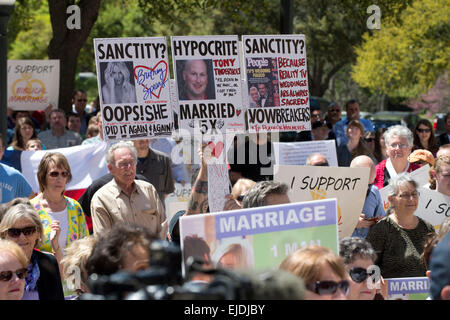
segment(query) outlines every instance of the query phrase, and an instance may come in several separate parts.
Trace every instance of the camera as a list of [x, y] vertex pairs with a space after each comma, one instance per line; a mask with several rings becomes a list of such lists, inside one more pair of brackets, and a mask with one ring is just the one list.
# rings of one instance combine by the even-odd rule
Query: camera
[[151, 243], [150, 250], [150, 264], [149, 269], [135, 273], [120, 272], [107, 276], [91, 275], [88, 282], [91, 293], [81, 295], [80, 300], [229, 300], [304, 299], [304, 286], [302, 280], [284, 271], [261, 271], [255, 272], [254, 270], [238, 271], [228, 269], [216, 268], [205, 269], [202, 262], [191, 257], [187, 258], [186, 274], [199, 273], [211, 276], [211, 281], [184, 281], [181, 272], [182, 255], [180, 247], [166, 241], [158, 240]]

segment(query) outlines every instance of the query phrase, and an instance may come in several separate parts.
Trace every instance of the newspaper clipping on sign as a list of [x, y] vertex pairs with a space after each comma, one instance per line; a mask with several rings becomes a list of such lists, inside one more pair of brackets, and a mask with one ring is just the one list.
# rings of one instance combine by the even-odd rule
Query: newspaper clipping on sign
[[43, 110], [51, 104], [56, 107], [58, 105], [59, 91], [60, 64], [59, 60], [8, 60], [7, 73], [7, 107], [13, 110]]
[[105, 140], [140, 139], [148, 137], [163, 137], [170, 136], [174, 128], [172, 107], [170, 103], [168, 55], [165, 37], [156, 37], [152, 38], [126, 38], [94, 39], [95, 54], [97, 69], [97, 74]]
[[243, 49], [245, 61], [245, 72], [247, 76], [248, 97], [248, 124], [249, 132], [265, 132], [298, 131], [310, 130], [311, 125], [310, 120], [309, 97], [305, 37], [304, 35], [271, 35], [251, 36], [243, 36]]
[[239, 53], [238, 36], [229, 36], [201, 36], [191, 37], [187, 36], [171, 37], [173, 65], [175, 70], [176, 85], [178, 92], [178, 115], [179, 127], [191, 133], [201, 132], [201, 134], [217, 135], [229, 132], [245, 132], [245, 113], [242, 107], [241, 77]]

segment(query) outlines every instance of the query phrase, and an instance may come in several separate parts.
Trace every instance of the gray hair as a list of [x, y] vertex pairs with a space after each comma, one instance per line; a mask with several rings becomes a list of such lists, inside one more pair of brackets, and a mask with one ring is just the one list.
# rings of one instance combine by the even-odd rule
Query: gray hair
[[389, 185], [389, 194], [387, 195], [392, 196], [397, 195], [399, 187], [409, 183], [410, 184], [412, 184], [417, 190], [418, 185], [417, 184], [411, 177], [409, 173], [403, 173], [391, 179]]
[[40, 235], [38, 240], [34, 247], [39, 248], [43, 243], [45, 238], [43, 226], [39, 215], [32, 205], [24, 203], [19, 203], [9, 208], [4, 215], [0, 223], [0, 238], [6, 238], [6, 233], [8, 229], [12, 228], [17, 221], [21, 219], [27, 219], [31, 221], [36, 227], [37, 231]]
[[339, 245], [339, 254], [344, 260], [344, 264], [348, 265], [352, 263], [358, 259], [370, 259], [375, 263], [377, 256], [373, 248], [370, 243], [366, 240], [362, 238], [356, 237], [346, 237], [341, 239]]
[[135, 162], [137, 162], [137, 151], [132, 142], [126, 141], [121, 141], [117, 143], [116, 143], [109, 148], [106, 155], [106, 163], [110, 165], [114, 165], [114, 151], [120, 148], [125, 148], [129, 149], [132, 153]]
[[271, 194], [277, 194], [284, 195], [288, 193], [289, 187], [284, 183], [272, 181], [262, 181], [257, 183], [250, 189], [249, 189], [244, 197], [242, 204], [243, 204], [243, 208], [248, 208], [266, 206], [266, 197]]
[[395, 125], [390, 127], [389, 127], [387, 131], [383, 134], [385, 141], [386, 146], [389, 146], [390, 141], [393, 136], [395, 136], [407, 139], [408, 145], [411, 146], [413, 145], [413, 134], [410, 129], [409, 130], [406, 126], [400, 125]]

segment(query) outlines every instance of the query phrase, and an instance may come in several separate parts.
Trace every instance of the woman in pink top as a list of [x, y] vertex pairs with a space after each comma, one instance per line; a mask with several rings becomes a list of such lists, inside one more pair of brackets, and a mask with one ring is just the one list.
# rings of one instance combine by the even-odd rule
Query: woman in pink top
[[400, 125], [396, 125], [388, 128], [388, 130], [384, 133], [384, 137], [388, 158], [380, 162], [376, 167], [376, 177], [374, 183], [374, 185], [380, 189], [388, 185], [390, 179], [404, 172], [411, 172], [419, 168], [418, 165], [409, 163], [407, 159], [413, 147], [413, 134], [407, 127]]

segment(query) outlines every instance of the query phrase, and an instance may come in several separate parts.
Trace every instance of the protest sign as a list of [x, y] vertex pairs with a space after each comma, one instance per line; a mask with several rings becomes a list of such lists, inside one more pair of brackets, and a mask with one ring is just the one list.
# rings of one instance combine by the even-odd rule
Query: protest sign
[[388, 288], [388, 294], [389, 300], [426, 300], [429, 295], [430, 285], [428, 277], [412, 277], [410, 278], [389, 278], [384, 280], [387, 282]]
[[126, 38], [94, 39], [94, 44], [100, 101], [102, 115], [104, 136], [105, 140], [140, 139], [150, 137], [170, 136], [174, 129], [173, 114], [170, 99], [168, 55], [165, 37], [156, 37], [152, 38]]
[[248, 100], [248, 124], [249, 132], [270, 132], [310, 130], [311, 125], [310, 121], [309, 98], [305, 35], [266, 35], [254, 36], [244, 35], [242, 41], [245, 63], [245, 72], [247, 76]]
[[170, 221], [173, 216], [180, 210], [187, 210], [189, 198], [191, 197], [192, 188], [190, 183], [185, 183], [184, 186], [180, 183], [174, 183], [174, 192], [168, 195], [165, 199], [165, 204], [167, 220]]
[[173, 65], [175, 69], [175, 79], [177, 84], [179, 105], [178, 112], [179, 127], [193, 133], [195, 128], [199, 129], [202, 134], [217, 134], [229, 131], [236, 132], [245, 132], [244, 110], [242, 108], [242, 97], [240, 63], [238, 44], [238, 36], [181, 36], [171, 37]]
[[8, 60], [7, 75], [7, 107], [13, 110], [43, 110], [51, 104], [58, 107], [59, 89], [60, 65], [59, 60]]
[[[416, 182], [418, 187], [420, 187], [424, 186], [428, 183], [430, 166], [428, 164], [418, 169], [417, 169], [410, 173], [408, 173], [412, 179]], [[385, 212], [389, 207], [389, 203], [388, 198], [391, 188], [388, 184], [387, 186], [379, 190]]]
[[450, 217], [450, 197], [443, 194], [439, 192], [422, 187], [423, 188], [418, 188], [419, 196], [419, 201], [417, 209], [415, 215], [419, 217], [432, 224], [436, 230], [439, 230], [440, 226], [446, 218]]
[[208, 174], [208, 196], [209, 212], [219, 212], [223, 211], [226, 200], [225, 196], [230, 193], [230, 185], [228, 173], [228, 164], [210, 164], [207, 166]]
[[[272, 269], [277, 269], [282, 261], [291, 253], [304, 246], [314, 244], [326, 247], [338, 255], [337, 217], [336, 198], [316, 201], [268, 206], [201, 215], [185, 216], [180, 219], [180, 231], [181, 245], [184, 259], [191, 255], [190, 249], [192, 238], [203, 239], [209, 248], [212, 259], [215, 266], [221, 265], [230, 268], [248, 268], [257, 270]], [[234, 264], [227, 259], [233, 251], [239, 254], [235, 257]]]
[[307, 159], [311, 154], [318, 153], [322, 154], [327, 160], [330, 166], [338, 167], [335, 140], [323, 140], [321, 141], [309, 141], [301, 142], [283, 143], [273, 142], [275, 154], [275, 163], [282, 165], [305, 165]]
[[294, 202], [301, 201], [307, 201], [323, 199], [337, 198], [339, 238], [343, 238], [352, 234], [356, 226], [364, 204], [368, 186], [369, 172], [369, 168], [328, 167], [302, 166], [274, 165], [274, 180], [280, 182], [286, 183], [290, 188], [289, 194], [290, 200]]

